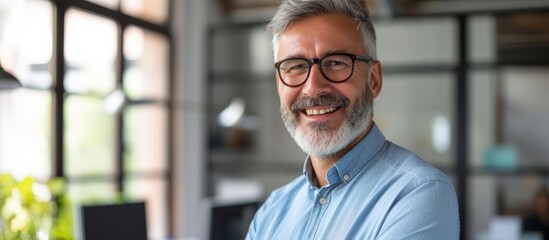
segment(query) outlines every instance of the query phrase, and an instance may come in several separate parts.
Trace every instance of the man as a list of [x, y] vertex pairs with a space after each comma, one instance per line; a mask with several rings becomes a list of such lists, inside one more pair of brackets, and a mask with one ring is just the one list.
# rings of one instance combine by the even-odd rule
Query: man
[[304, 167], [304, 174], [282, 188], [275, 190], [257, 212], [249, 228], [247, 239], [425, 239], [448, 240], [459, 238], [459, 224], [458, 209], [455, 191], [447, 177], [412, 153], [386, 140], [372, 119], [373, 111], [373, 101], [380, 93], [382, 86], [381, 63], [376, 59], [375, 32], [363, 0], [288, 0], [283, 2], [267, 28], [273, 33], [277, 87], [281, 103], [280, 109], [285, 126], [299, 146], [308, 154]]

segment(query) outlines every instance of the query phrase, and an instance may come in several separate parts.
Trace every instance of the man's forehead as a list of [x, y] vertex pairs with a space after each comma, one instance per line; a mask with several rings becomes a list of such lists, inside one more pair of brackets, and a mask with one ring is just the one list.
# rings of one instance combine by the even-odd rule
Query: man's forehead
[[315, 57], [321, 57], [333, 52], [343, 52], [359, 54], [364, 54], [362, 35], [357, 28], [357, 23], [351, 18], [345, 15], [333, 14], [323, 15], [307, 17], [293, 22], [279, 37], [278, 46], [278, 59], [293, 57], [304, 57], [308, 58]]

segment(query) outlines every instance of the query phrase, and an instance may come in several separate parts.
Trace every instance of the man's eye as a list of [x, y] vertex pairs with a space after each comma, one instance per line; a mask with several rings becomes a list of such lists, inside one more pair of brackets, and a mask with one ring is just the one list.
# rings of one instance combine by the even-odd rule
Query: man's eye
[[324, 65], [329, 66], [336, 66], [344, 64], [345, 63], [338, 61], [333, 60], [329, 61]]
[[292, 73], [300, 73], [306, 70], [307, 70], [308, 67], [307, 64], [303, 63], [301, 64], [295, 64], [289, 65], [284, 68], [285, 72]]
[[299, 70], [305, 68], [304, 64], [297, 64], [299, 65], [295, 65], [290, 68], [290, 71], [295, 70]]
[[331, 61], [326, 61], [323, 65], [324, 68], [333, 69], [331, 70], [336, 70], [348, 67], [350, 65], [345, 62], [334, 60], [329, 60]]

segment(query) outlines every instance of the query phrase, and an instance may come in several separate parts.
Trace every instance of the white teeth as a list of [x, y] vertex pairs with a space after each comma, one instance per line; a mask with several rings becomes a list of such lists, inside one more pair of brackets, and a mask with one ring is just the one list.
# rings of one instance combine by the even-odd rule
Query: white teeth
[[335, 107], [329, 107], [331, 108], [321, 109], [306, 109], [306, 114], [310, 116], [313, 115], [320, 115], [333, 112], [338, 108]]

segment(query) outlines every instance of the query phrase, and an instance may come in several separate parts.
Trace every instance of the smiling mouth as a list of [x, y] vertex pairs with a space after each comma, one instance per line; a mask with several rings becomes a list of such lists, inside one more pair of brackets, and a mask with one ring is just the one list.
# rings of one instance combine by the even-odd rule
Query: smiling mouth
[[314, 116], [326, 114], [334, 112], [339, 108], [337, 107], [328, 107], [330, 108], [318, 109], [305, 109], [304, 112], [307, 116]]

